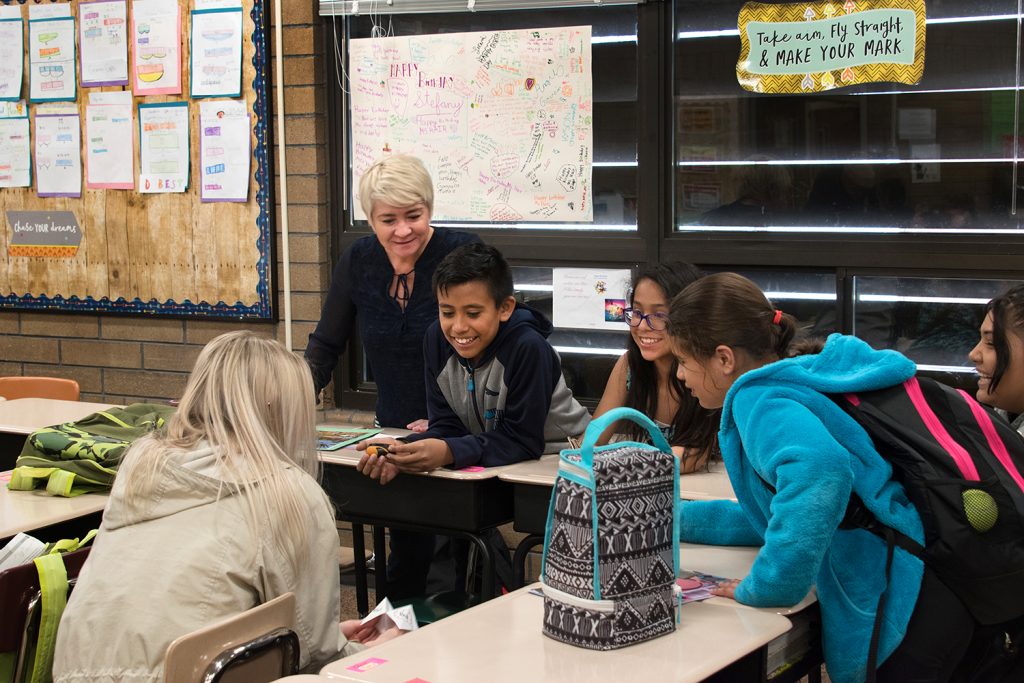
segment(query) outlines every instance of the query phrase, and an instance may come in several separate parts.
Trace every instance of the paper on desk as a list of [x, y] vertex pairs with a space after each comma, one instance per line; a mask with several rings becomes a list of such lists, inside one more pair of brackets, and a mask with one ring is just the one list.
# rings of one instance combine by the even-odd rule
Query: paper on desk
[[388, 599], [384, 598], [369, 614], [361, 620], [361, 624], [373, 624], [379, 634], [394, 626], [403, 631], [410, 631], [417, 630], [418, 626], [413, 607], [410, 605], [394, 608]]
[[27, 563], [43, 554], [46, 544], [31, 536], [24, 533], [18, 533], [0, 552], [0, 571]]

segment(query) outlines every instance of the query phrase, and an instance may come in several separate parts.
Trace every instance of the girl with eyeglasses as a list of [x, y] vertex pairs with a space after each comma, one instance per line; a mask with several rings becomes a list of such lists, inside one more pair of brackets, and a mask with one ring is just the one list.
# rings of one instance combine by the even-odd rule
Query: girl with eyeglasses
[[[681, 458], [681, 472], [693, 472], [706, 468], [709, 458], [717, 454], [716, 435], [718, 427], [718, 411], [704, 410], [676, 376], [676, 364], [667, 330], [669, 303], [674, 296], [704, 274], [694, 266], [680, 261], [653, 265], [637, 272], [632, 281], [629, 306], [624, 312], [630, 332], [626, 351], [615, 364], [600, 402], [594, 414], [595, 418], [616, 407], [627, 406], [643, 412], [658, 424], [676, 455]], [[603, 444], [622, 437], [634, 440], [646, 440], [645, 431], [633, 422], [621, 422], [613, 425], [602, 436], [598, 443]]]

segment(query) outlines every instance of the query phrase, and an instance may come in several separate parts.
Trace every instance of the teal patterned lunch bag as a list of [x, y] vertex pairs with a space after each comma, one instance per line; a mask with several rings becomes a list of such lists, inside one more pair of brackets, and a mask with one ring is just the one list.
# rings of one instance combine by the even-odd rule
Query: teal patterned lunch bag
[[[657, 426], [645, 415], [628, 407], [613, 410], [590, 423], [580, 450], [562, 450], [560, 464], [549, 507], [542, 564], [544, 603], [543, 633], [557, 640], [588, 649], [607, 650], [642, 642], [674, 631], [676, 622], [674, 587], [678, 569], [678, 547], [679, 463]], [[631, 420], [648, 429], [653, 445], [627, 441], [594, 448], [595, 441], [610, 425], [621, 420]]]

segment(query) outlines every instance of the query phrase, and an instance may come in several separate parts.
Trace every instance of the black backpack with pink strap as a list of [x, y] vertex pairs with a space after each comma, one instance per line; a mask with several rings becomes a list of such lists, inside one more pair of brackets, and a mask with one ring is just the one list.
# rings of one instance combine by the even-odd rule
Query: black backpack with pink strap
[[892, 539], [892, 543], [917, 555], [956, 594], [981, 625], [999, 624], [1024, 615], [1024, 440], [1013, 428], [967, 393], [925, 377], [916, 377], [882, 390], [831, 397], [869, 433], [878, 452], [893, 466], [894, 478], [902, 484], [921, 517], [925, 533], [924, 546], [895, 531], [881, 527], [858, 499], [851, 500], [842, 528], [864, 528]]

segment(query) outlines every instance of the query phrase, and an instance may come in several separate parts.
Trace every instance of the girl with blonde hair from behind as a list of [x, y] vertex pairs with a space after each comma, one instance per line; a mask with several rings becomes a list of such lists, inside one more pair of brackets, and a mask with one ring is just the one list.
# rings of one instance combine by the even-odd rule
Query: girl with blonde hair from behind
[[[296, 595], [295, 627], [300, 643], [300, 665], [324, 661], [394, 637], [395, 629], [379, 634], [353, 620], [339, 624], [338, 538], [330, 503], [318, 483], [312, 380], [306, 364], [275, 341], [242, 331], [217, 336], [200, 354], [176, 412], [163, 432], [144, 437], [133, 445], [117, 475], [95, 544], [62, 617], [54, 657], [54, 681], [160, 681], [165, 650], [174, 639], [289, 592]], [[120, 633], [96, 648], [96, 633]]]

